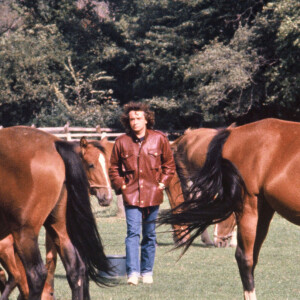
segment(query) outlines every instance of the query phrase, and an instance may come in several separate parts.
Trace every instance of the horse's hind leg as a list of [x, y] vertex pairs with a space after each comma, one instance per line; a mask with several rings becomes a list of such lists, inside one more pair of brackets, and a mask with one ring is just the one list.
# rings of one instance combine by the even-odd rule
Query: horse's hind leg
[[237, 226], [234, 226], [234, 228], [232, 232], [232, 236], [230, 242], [230, 247], [236, 247], [237, 245]]
[[87, 286], [88, 284], [88, 279], [86, 275], [86, 270], [85, 265], [80, 257], [78, 252], [71, 242], [68, 236], [65, 226], [61, 224], [52, 224], [51, 227], [47, 227], [47, 230], [53, 240], [62, 261], [64, 265], [68, 282], [72, 291], [72, 299], [80, 300], [83, 299], [87, 300], [89, 297]]
[[31, 300], [40, 299], [46, 278], [47, 274], [47, 271], [42, 260], [38, 245], [38, 237], [35, 230], [29, 226], [23, 226], [20, 230], [13, 232], [14, 242], [15, 242], [16, 250], [20, 257], [26, 271], [26, 275], [29, 289], [29, 299]]
[[[51, 214], [46, 221], [44, 225], [47, 231], [47, 235], [51, 236], [51, 239], [55, 246], [55, 247], [59, 254], [66, 271], [66, 274], [68, 282], [72, 291], [72, 299], [80, 300], [85, 298], [85, 300], [89, 299], [88, 284], [88, 278], [86, 274], [86, 270], [85, 265], [82, 260], [77, 250], [72, 243], [67, 232], [66, 223], [66, 191], [63, 191], [60, 201], [59, 205], [57, 205], [55, 210]], [[50, 241], [49, 236], [47, 238], [49, 243]], [[51, 253], [55, 255], [55, 252]], [[53, 245], [50, 247], [53, 248]], [[52, 271], [54, 272], [54, 268]], [[50, 282], [51, 285], [51, 279]]]
[[274, 213], [273, 209], [264, 201], [260, 201], [257, 207], [253, 207], [257, 202], [255, 197], [250, 200], [252, 207], [245, 206], [243, 215], [239, 221], [238, 228], [238, 243], [235, 254], [239, 269], [244, 291], [244, 300], [256, 300], [256, 297], [254, 281], [254, 270], [257, 263], [260, 249], [267, 234], [270, 223]]
[[20, 260], [17, 254], [15, 253], [13, 245], [13, 236], [10, 234], [5, 237], [6, 238], [1, 239], [0, 244], [0, 260], [8, 275], [8, 280], [4, 282], [4, 287], [2, 291], [2, 295], [0, 300], [7, 299], [10, 294], [17, 285], [21, 294], [19, 299], [28, 299], [29, 293], [25, 272], [23, 265]]
[[55, 300], [54, 289], [54, 275], [56, 267], [57, 259], [57, 251], [53, 242], [49, 234], [46, 231], [46, 237], [45, 241], [46, 249], [46, 266], [48, 273], [47, 272], [47, 277], [42, 295], [42, 300]]
[[14, 251], [13, 246], [13, 239], [11, 234], [0, 240], [0, 259], [1, 263], [6, 271], [7, 271], [8, 277], [7, 281], [5, 282], [4, 283], [4, 287], [2, 291], [1, 300], [8, 299], [8, 297], [12, 290], [16, 287], [18, 279], [20, 275], [17, 268], [15, 261]]
[[4, 271], [1, 267], [0, 270], [0, 291], [2, 295], [3, 292], [5, 287], [6, 281], [6, 276]]

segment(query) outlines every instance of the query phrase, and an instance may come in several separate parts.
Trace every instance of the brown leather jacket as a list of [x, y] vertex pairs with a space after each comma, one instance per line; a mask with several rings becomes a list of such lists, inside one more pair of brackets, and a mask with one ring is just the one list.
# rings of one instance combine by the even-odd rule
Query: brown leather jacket
[[[168, 186], [175, 172], [175, 164], [169, 142], [165, 135], [158, 131], [147, 129], [145, 139], [141, 142], [136, 138], [134, 134], [125, 134], [117, 138], [112, 151], [111, 160], [111, 166], [109, 170], [109, 175], [111, 180], [112, 186], [118, 194], [122, 193], [125, 205], [131, 205], [141, 207], [145, 207], [159, 205], [163, 202], [163, 190], [158, 187], [159, 182], [164, 183], [165, 186]], [[126, 189], [121, 189], [122, 185], [126, 185]]]

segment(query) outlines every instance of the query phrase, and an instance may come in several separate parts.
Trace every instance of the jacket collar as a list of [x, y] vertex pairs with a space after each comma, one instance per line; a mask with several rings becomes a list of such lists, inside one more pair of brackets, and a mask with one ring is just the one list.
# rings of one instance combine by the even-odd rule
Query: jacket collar
[[132, 130], [129, 134], [131, 137], [133, 141], [133, 142], [137, 143], [141, 141], [146, 140], [149, 134], [148, 129], [146, 129], [146, 131], [145, 136], [141, 139], [138, 138]]

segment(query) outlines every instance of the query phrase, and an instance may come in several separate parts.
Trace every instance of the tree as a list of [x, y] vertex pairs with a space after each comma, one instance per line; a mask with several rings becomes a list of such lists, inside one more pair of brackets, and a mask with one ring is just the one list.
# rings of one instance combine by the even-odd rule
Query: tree
[[69, 54], [67, 46], [63, 41], [58, 33], [57, 29], [54, 25], [45, 26], [37, 25], [36, 27], [24, 31], [20, 29], [8, 36], [2, 36], [0, 40], [0, 95], [1, 115], [2, 125], [25, 124], [30, 121], [33, 115], [39, 112], [42, 107], [50, 104], [55, 96], [53, 86], [63, 77], [64, 69], [62, 63]]
[[[269, 116], [298, 120], [300, 115], [299, 100], [299, 73], [297, 63], [299, 59], [299, 3], [295, 0], [256, 0], [236, 1], [184, 0], [170, 1], [146, 0], [136, 1], [108, 0], [104, 2], [92, 0], [56, 0], [50, 1], [14, 0], [20, 5], [15, 8], [21, 13], [22, 27], [12, 27], [0, 37], [0, 101], [3, 124], [39, 122], [43, 124], [54, 122], [63, 122], [68, 119], [79, 124], [90, 124], [97, 121], [97, 111], [103, 111], [101, 117], [108, 116], [103, 122], [118, 126], [118, 115], [112, 111], [120, 112], [120, 106], [131, 100], [147, 101], [157, 111], [157, 126], [164, 128], [178, 128], [226, 125], [234, 121], [243, 123]], [[4, 30], [5, 19], [0, 20], [0, 30]]]
[[[300, 60], [300, 21], [299, 17], [300, 7], [300, 3], [295, 0], [288, 0], [286, 1], [275, 1], [269, 4], [265, 9], [265, 14], [267, 21], [272, 21], [273, 25], [277, 30], [274, 35], [274, 39], [272, 44], [273, 48], [273, 57], [272, 62], [267, 69], [265, 75], [267, 97], [265, 105], [270, 106], [277, 112], [278, 117], [299, 121], [300, 113], [300, 105], [299, 101], [300, 95], [300, 74], [298, 65]], [[261, 26], [259, 29], [262, 30]]]
[[[33, 122], [37, 124], [63, 125], [58, 123], [72, 120], [74, 125], [94, 125], [98, 118], [104, 120], [108, 124], [117, 124], [115, 111], [118, 101], [112, 97], [113, 91], [110, 87], [114, 81], [112, 77], [107, 75], [101, 68], [98, 57], [103, 45], [96, 42], [103, 41], [103, 35], [99, 33], [100, 25], [91, 7], [84, 8], [82, 12], [77, 8], [74, 1], [20, 1], [24, 10], [22, 18], [24, 25], [15, 32], [1, 37], [0, 50], [0, 81], [1, 85], [0, 90], [1, 124], [5, 126], [16, 124], [29, 124]], [[99, 117], [101, 110], [104, 115]], [[22, 9], [18, 7], [21, 13]]]

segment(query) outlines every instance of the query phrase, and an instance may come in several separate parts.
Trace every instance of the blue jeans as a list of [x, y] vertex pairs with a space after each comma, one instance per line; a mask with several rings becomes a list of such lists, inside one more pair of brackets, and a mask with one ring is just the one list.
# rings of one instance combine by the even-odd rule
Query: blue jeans
[[[137, 276], [152, 275], [155, 257], [156, 247], [156, 234], [155, 229], [156, 225], [155, 222], [149, 224], [148, 222], [156, 220], [159, 210], [159, 206], [155, 206], [143, 208], [132, 206], [125, 206], [125, 210], [127, 226], [127, 236], [125, 240], [126, 250], [126, 270], [128, 276]], [[141, 255], [141, 260], [139, 254], [140, 236], [141, 228], [142, 228]]]

